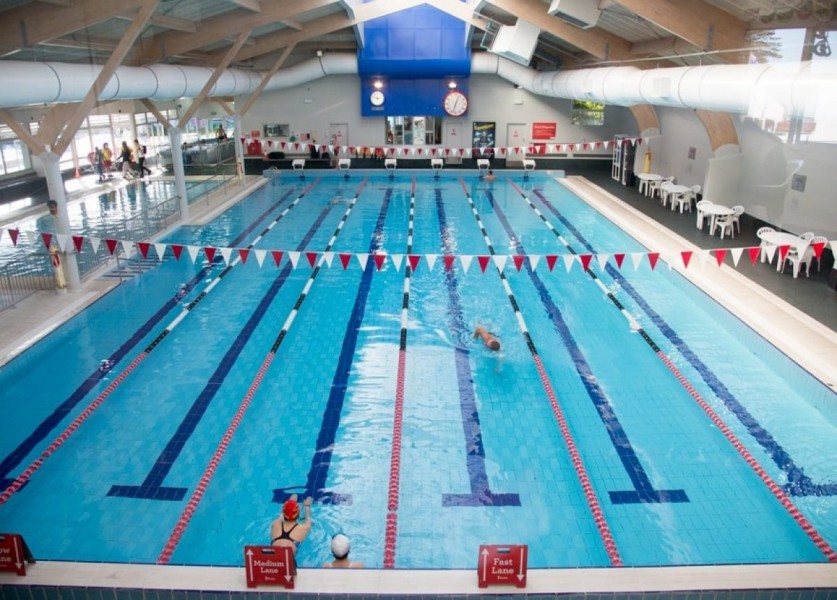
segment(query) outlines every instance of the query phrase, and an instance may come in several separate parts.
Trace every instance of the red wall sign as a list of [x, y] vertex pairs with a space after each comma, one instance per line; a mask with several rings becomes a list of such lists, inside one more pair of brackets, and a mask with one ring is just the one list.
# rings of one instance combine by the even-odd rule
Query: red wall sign
[[519, 588], [526, 587], [528, 547], [524, 545], [481, 545], [479, 551], [478, 574], [478, 586], [482, 588], [491, 585], [513, 585]]
[[556, 138], [557, 128], [557, 124], [554, 122], [532, 122], [532, 140], [550, 140]]
[[292, 547], [278, 546], [245, 546], [245, 563], [247, 587], [256, 587], [260, 585], [278, 585], [290, 589], [294, 589], [294, 578], [296, 571]]
[[22, 536], [18, 534], [14, 534], [0, 533], [0, 572], [13, 572], [20, 576], [25, 576], [26, 572], [25, 562], [35, 563], [35, 561]]

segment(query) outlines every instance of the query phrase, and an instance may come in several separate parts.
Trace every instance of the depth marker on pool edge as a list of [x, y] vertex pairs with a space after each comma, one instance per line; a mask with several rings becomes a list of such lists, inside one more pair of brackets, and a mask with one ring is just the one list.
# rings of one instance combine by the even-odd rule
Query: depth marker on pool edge
[[325, 254], [330, 251], [355, 205], [360, 194], [366, 185], [368, 179], [366, 176], [361, 183], [343, 215], [316, 266], [307, 281], [272, 346], [251, 383], [234, 417], [220, 441], [195, 490], [189, 500], [166, 544], [157, 559], [157, 564], [168, 564], [172, 555], [196, 510], [227, 449], [251, 402], [296, 316], [325, 260]]
[[[163, 330], [111, 383], [67, 427], [5, 490], [0, 496], [0, 506], [7, 502], [11, 496], [23, 487], [37, 470], [42, 466], [43, 462], [53, 454], [113, 392], [131, 373], [185, 317], [188, 313], [204, 299], [218, 283], [240, 260], [239, 255], [186, 307]], [[321, 178], [317, 178], [287, 207], [276, 217], [273, 222], [248, 245], [247, 249], [251, 248], [262, 239], [267, 232], [271, 229], [318, 183]]]
[[[517, 321], [526, 342], [557, 421], [563, 438], [569, 452], [574, 469], [579, 480], [612, 566], [617, 567], [622, 566], [622, 560], [602, 510], [601, 505], [591, 483], [584, 464], [548, 376], [519, 309], [519, 305], [502, 270], [494, 263], [496, 269], [517, 318]], [[478, 211], [462, 177], [460, 177], [460, 183], [491, 255], [497, 254], [482, 222]]]
[[[633, 330], [638, 332], [655, 353], [709, 417], [757, 475], [766, 485], [780, 503], [831, 563], [837, 562], [837, 553], [817, 531], [793, 503], [781, 488], [759, 464], [742, 443], [667, 356], [633, 318], [621, 303], [593, 272], [588, 270], [588, 273], [605, 292], [607, 296], [629, 321]], [[548, 227], [573, 255], [576, 252], [518, 186], [509, 179], [511, 184]]]

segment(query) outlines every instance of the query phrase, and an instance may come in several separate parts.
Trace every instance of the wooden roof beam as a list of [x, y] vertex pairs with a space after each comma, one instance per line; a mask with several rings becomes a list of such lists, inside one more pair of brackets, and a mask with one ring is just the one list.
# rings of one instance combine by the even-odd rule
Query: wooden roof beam
[[255, 12], [260, 12], [261, 10], [260, 4], [259, 0], [229, 0], [234, 4], [248, 10]]

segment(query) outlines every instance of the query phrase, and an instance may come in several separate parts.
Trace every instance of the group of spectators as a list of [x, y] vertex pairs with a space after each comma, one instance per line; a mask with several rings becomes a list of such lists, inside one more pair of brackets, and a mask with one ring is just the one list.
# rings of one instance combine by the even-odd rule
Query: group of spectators
[[[139, 178], [143, 178], [145, 174], [152, 175], [151, 170], [145, 166], [146, 153], [147, 149], [135, 139], [132, 148], [127, 142], [123, 141], [118, 158], [123, 162], [121, 168], [123, 177], [128, 178], [137, 177], [137, 169]], [[112, 174], [114, 155], [108, 144], [104, 143], [102, 148], [96, 147], [91, 157], [100, 183], [107, 178], [111, 178]]]

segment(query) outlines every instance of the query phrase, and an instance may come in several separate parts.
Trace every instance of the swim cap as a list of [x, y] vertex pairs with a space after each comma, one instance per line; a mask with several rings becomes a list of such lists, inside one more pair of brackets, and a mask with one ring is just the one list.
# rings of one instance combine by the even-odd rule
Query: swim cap
[[294, 499], [289, 499], [284, 503], [282, 511], [283, 515], [286, 520], [294, 520], [298, 517], [299, 513], [299, 504]]
[[348, 556], [350, 549], [350, 541], [344, 534], [337, 534], [332, 538], [331, 545], [331, 549], [333, 554], [336, 559], [343, 559]]

